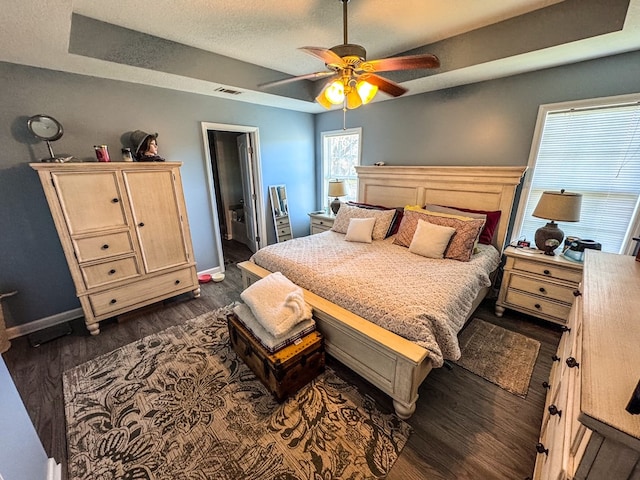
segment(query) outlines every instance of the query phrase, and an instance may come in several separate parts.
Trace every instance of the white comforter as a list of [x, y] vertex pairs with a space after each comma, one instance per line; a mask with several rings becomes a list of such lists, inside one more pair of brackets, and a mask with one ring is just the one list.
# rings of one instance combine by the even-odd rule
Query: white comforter
[[490, 285], [489, 273], [499, 266], [500, 255], [493, 246], [479, 245], [479, 252], [468, 262], [449, 260], [430, 259], [411, 253], [407, 248], [392, 244], [393, 238], [377, 241], [370, 244], [344, 241], [345, 234], [329, 231], [265, 247], [252, 256], [251, 261], [273, 272], [279, 271], [296, 284], [382, 327], [416, 343], [430, 351], [434, 367], [442, 366], [444, 359], [457, 360], [460, 356], [457, 335], [471, 309], [473, 301], [482, 288]]

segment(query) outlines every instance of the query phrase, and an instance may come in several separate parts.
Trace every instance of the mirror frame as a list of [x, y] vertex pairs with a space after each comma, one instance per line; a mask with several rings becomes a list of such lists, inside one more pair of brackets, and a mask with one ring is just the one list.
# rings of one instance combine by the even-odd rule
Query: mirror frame
[[270, 204], [274, 223], [276, 242], [279, 243], [289, 240], [293, 238], [289, 215], [290, 213], [287, 200], [286, 185], [282, 184], [277, 185], [272, 185], [268, 186]]

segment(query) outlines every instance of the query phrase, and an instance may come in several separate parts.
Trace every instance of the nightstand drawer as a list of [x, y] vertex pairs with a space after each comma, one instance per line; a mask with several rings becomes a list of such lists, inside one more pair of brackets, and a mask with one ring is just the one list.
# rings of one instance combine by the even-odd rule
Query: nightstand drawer
[[538, 296], [570, 304], [574, 301], [574, 297], [573, 293], [575, 288], [547, 282], [542, 280], [513, 273], [510, 275], [509, 288], [520, 290]]
[[577, 284], [582, 280], [582, 272], [578, 270], [574, 270], [570, 269], [524, 259], [515, 258], [513, 264], [513, 269], [523, 271], [557, 279], [563, 280]]
[[333, 225], [333, 220], [321, 218], [313, 218], [312, 216], [311, 221], [311, 225], [316, 227], [319, 228], [324, 227], [325, 230], [330, 229]]
[[564, 324], [570, 311], [570, 305], [564, 304], [549, 300], [536, 296], [509, 289], [506, 294], [505, 302], [506, 306], [512, 305], [532, 311], [534, 315], [538, 314], [542, 314], [556, 318]]

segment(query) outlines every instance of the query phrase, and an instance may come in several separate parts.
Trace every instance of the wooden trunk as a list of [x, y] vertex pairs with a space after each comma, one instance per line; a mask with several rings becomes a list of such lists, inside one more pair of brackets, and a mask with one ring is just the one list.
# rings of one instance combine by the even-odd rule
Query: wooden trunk
[[317, 331], [313, 331], [294, 343], [274, 353], [270, 353], [259, 343], [239, 320], [234, 313], [227, 317], [231, 345], [240, 358], [249, 366], [254, 373], [275, 397], [280, 403], [312, 380], [320, 373], [324, 371], [325, 363], [324, 340], [321, 334]]

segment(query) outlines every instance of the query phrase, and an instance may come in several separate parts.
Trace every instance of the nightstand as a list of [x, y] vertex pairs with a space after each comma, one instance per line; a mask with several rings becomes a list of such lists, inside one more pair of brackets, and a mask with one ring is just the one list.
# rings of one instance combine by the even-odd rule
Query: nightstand
[[310, 231], [311, 235], [323, 232], [331, 229], [333, 225], [336, 216], [331, 213], [327, 213], [324, 211], [320, 211], [318, 212], [313, 212], [308, 214], [310, 218]]
[[504, 252], [506, 259], [500, 292], [496, 303], [495, 312], [498, 317], [502, 316], [506, 308], [518, 311], [559, 324], [566, 324], [570, 309], [573, 303], [578, 286], [582, 279], [582, 264], [565, 259], [562, 255], [548, 256], [537, 250], [532, 250], [509, 247]]

